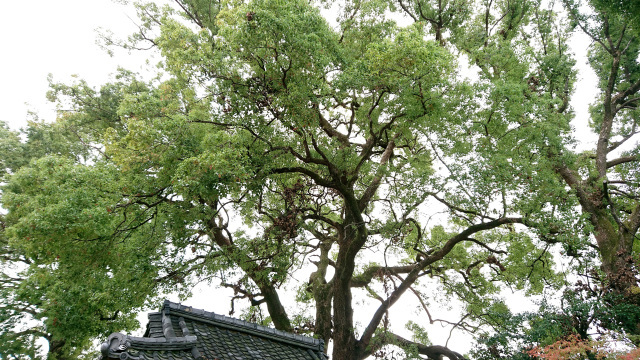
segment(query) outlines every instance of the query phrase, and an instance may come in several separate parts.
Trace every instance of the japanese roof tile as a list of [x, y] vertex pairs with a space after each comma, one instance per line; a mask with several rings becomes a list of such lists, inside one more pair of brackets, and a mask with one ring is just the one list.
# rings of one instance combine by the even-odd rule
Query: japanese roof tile
[[256, 324], [171, 302], [166, 300], [160, 312], [153, 312], [148, 315], [149, 322], [143, 337], [135, 337], [118, 333], [112, 333], [101, 347], [102, 356], [101, 360], [115, 359], [128, 360], [246, 360], [328, 360], [327, 356], [324, 352], [324, 342], [314, 338], [293, 334]]

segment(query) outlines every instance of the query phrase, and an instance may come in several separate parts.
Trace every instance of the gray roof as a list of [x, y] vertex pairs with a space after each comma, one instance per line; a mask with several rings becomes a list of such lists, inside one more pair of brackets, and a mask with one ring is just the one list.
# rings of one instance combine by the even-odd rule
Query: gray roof
[[179, 304], [166, 300], [161, 311], [150, 313], [146, 331], [143, 337], [136, 337], [113, 332], [101, 346], [102, 360], [112, 359], [153, 360], [301, 360], [325, 360], [329, 358], [324, 354], [324, 342], [310, 337], [294, 334]]

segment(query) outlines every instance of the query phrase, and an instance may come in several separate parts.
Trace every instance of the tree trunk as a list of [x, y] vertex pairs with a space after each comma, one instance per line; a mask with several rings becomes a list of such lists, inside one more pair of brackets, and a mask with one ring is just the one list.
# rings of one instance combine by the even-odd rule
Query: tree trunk
[[331, 242], [326, 242], [320, 245], [321, 253], [318, 265], [318, 270], [311, 275], [309, 284], [312, 288], [314, 298], [316, 305], [315, 330], [315, 334], [325, 341], [327, 345], [331, 339], [332, 329], [332, 293], [331, 284], [327, 284], [326, 279], [326, 271], [329, 264], [329, 254], [331, 247]]
[[287, 314], [279, 298], [276, 288], [256, 270], [253, 262], [246, 254], [242, 254], [222, 232], [223, 227], [216, 222], [217, 218], [213, 215], [208, 224], [211, 234], [217, 245], [229, 252], [229, 254], [240, 258], [236, 263], [253, 281], [258, 286], [265, 301], [270, 315], [276, 329], [289, 332], [293, 330]]
[[[611, 206], [607, 193], [606, 183], [601, 180], [604, 176], [597, 179], [582, 180], [576, 171], [569, 169], [565, 164], [556, 168], [557, 172], [571, 188], [575, 191], [583, 213], [588, 216], [589, 220], [594, 227], [593, 234], [596, 240], [602, 264], [601, 267], [606, 275], [610, 288], [624, 295], [633, 287], [637, 287], [635, 273], [631, 256], [635, 233], [635, 225], [626, 223], [616, 217], [615, 211]], [[635, 222], [631, 216], [631, 223]]]
[[357, 347], [357, 342], [355, 337], [354, 328], [352, 302], [352, 297], [350, 285], [350, 281], [353, 276], [354, 267], [346, 258], [346, 251], [340, 251], [336, 265], [336, 272], [333, 283], [333, 353], [332, 360], [350, 360], [359, 359], [356, 353]]
[[70, 360], [65, 353], [63, 349], [66, 343], [66, 340], [56, 339], [49, 339], [49, 349], [47, 357], [47, 360]]
[[594, 235], [598, 245], [602, 263], [601, 267], [606, 275], [610, 288], [624, 295], [628, 293], [631, 288], [637, 287], [635, 273], [632, 256], [633, 234], [629, 233], [623, 226], [617, 226], [604, 211], [590, 214], [591, 221], [594, 225]]
[[289, 332], [292, 332], [292, 327], [286, 311], [280, 301], [279, 296], [275, 288], [271, 285], [263, 285], [259, 284], [261, 292], [267, 305], [267, 308], [276, 329]]
[[353, 221], [354, 216], [347, 215], [345, 221], [345, 231], [343, 236], [339, 241], [339, 250], [335, 266], [335, 273], [332, 284], [333, 308], [333, 332], [332, 336], [333, 342], [333, 360], [351, 360], [360, 359], [362, 353], [358, 347], [358, 342], [355, 336], [355, 330], [353, 318], [351, 283], [355, 269], [355, 258], [359, 249], [366, 239], [366, 230], [362, 229], [362, 224], [356, 226], [356, 221]]

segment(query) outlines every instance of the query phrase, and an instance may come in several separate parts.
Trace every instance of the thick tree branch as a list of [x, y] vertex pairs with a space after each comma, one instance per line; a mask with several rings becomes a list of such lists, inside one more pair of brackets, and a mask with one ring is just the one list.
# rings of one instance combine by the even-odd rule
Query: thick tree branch
[[609, 72], [606, 88], [604, 90], [602, 122], [596, 148], [596, 168], [600, 178], [606, 178], [606, 157], [608, 153], [609, 143], [614, 120], [617, 102], [619, 98], [624, 92], [612, 97], [618, 77], [620, 65], [620, 52], [614, 46], [609, 33], [609, 26], [608, 19], [605, 15], [604, 22], [604, 33], [611, 47], [610, 53], [612, 57], [611, 62], [611, 68]]
[[417, 17], [409, 10], [407, 6], [402, 0], [398, 0], [398, 2], [400, 6], [407, 15], [411, 17], [414, 21], [414, 22], [418, 22], [419, 21]]
[[388, 267], [384, 266], [371, 266], [366, 269], [362, 274], [355, 276], [351, 279], [351, 287], [365, 287], [371, 282], [373, 278], [377, 276], [381, 276], [385, 274], [390, 274], [394, 275], [408, 273], [414, 269], [416, 265], [414, 263], [413, 265], [397, 266]]
[[621, 157], [613, 160], [607, 161], [606, 166], [607, 164], [607, 168], [610, 168], [620, 164], [631, 162], [635, 162], [640, 161], [640, 158], [637, 156], [628, 156], [624, 157]]
[[364, 192], [358, 203], [360, 211], [363, 211], [369, 203], [374, 194], [375, 194], [381, 183], [382, 178], [382, 174], [386, 165], [391, 157], [396, 146], [395, 141], [399, 134], [395, 134], [394, 138], [389, 141], [380, 161], [380, 167], [377, 172], [377, 173], [368, 188]]
[[226, 228], [226, 224], [220, 225], [216, 222], [214, 216], [207, 224], [214, 240], [220, 247], [226, 250], [236, 263], [258, 287], [267, 305], [268, 310], [275, 327], [280, 330], [291, 332], [292, 328], [290, 320], [286, 311], [280, 300], [275, 287], [253, 264], [254, 264], [246, 254], [243, 254], [223, 232], [224, 228]]
[[497, 250], [490, 247], [486, 244], [476, 239], [472, 238], [469, 238], [465, 240], [468, 241], [470, 241], [479, 245], [483, 247], [493, 253], [503, 254], [507, 254], [507, 252], [503, 250]]
[[419, 354], [427, 356], [430, 360], [440, 360], [445, 357], [451, 360], [467, 360], [464, 356], [444, 346], [433, 345], [429, 346], [414, 342], [404, 338], [396, 334], [387, 332], [384, 336], [386, 344], [392, 344], [405, 347], [412, 346], [416, 348]]
[[636, 130], [637, 125], [634, 123], [630, 132], [630, 133], [627, 134], [620, 140], [611, 144], [607, 150], [608, 154], [614, 150], [627, 141], [632, 137], [638, 133]]
[[320, 126], [323, 131], [329, 136], [337, 139], [342, 145], [346, 147], [350, 146], [349, 140], [347, 136], [341, 133], [332, 127], [330, 123], [325, 119], [320, 110], [318, 105], [315, 103], [314, 108], [316, 109]]
[[175, 3], [178, 4], [191, 20], [193, 20], [196, 24], [202, 28], [204, 28], [204, 26], [200, 19], [197, 16], [197, 14], [190, 12], [187, 8], [182, 2], [183, 1], [174, 0]]
[[564, 163], [555, 167], [555, 170], [563, 179], [576, 193], [581, 204], [582, 205], [588, 208], [593, 208], [592, 203], [589, 197], [589, 195], [585, 190], [583, 185], [583, 181], [577, 172], [573, 170], [568, 168]]
[[301, 167], [284, 167], [282, 168], [271, 169], [271, 173], [275, 174], [296, 173], [302, 174], [307, 176], [313, 180], [317, 185], [329, 188], [336, 189], [336, 187], [334, 183], [323, 178], [315, 172], [305, 168]]
[[634, 235], [634, 240], [636, 235], [640, 228], [640, 204], [638, 204], [633, 210], [631, 214], [627, 220], [628, 224], [627, 227], [629, 228], [629, 232]]
[[506, 217], [489, 222], [472, 225], [456, 235], [452, 237], [438, 250], [416, 264], [414, 268], [409, 272], [407, 276], [401, 283], [377, 309], [363, 333], [359, 342], [359, 346], [365, 348], [369, 346], [371, 340], [385, 313], [415, 282], [419, 277], [422, 270], [433, 263], [442, 259], [459, 243], [468, 239], [472, 235], [478, 232], [493, 229], [506, 224], [523, 223], [522, 218]]
[[[625, 90], [617, 94], [612, 100], [613, 104], [619, 105], [626, 104], [630, 102], [636, 101], [639, 99], [637, 98], [627, 100], [627, 97], [637, 93], [640, 89], [640, 79], [639, 79]], [[621, 108], [623, 107], [622, 105]]]
[[483, 219], [495, 220], [494, 218], [486, 216], [477, 211], [473, 210], [469, 210], [461, 208], [449, 202], [444, 199], [439, 197], [436, 193], [429, 193], [429, 195], [444, 205], [451, 210], [454, 211], [471, 215], [479, 217]]

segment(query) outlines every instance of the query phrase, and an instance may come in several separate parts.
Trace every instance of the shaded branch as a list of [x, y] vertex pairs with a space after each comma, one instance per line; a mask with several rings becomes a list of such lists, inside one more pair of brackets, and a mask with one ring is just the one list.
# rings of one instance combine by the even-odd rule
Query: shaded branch
[[454, 205], [447, 201], [439, 197], [434, 193], [433, 193], [428, 194], [431, 196], [439, 202], [441, 203], [451, 210], [479, 217], [485, 219], [489, 219], [493, 220], [495, 219], [484, 215], [477, 211], [464, 209]]
[[404, 338], [396, 334], [392, 333], [386, 333], [385, 336], [388, 344], [396, 344], [402, 346], [412, 346], [416, 348], [419, 354], [425, 355], [430, 359], [435, 360], [439, 360], [445, 357], [451, 360], [467, 360], [464, 356], [444, 346], [435, 345], [429, 346], [414, 342]]
[[364, 192], [361, 198], [358, 202], [359, 207], [361, 211], [365, 209], [371, 199], [379, 187], [382, 179], [383, 168], [388, 162], [392, 155], [396, 145], [395, 140], [399, 134], [395, 134], [395, 136], [388, 143], [380, 161], [380, 167], [375, 177], [369, 186]]
[[486, 244], [476, 239], [472, 238], [469, 238], [465, 240], [468, 241], [469, 241], [477, 244], [483, 247], [493, 253], [506, 254], [507, 254], [507, 252], [503, 250], [497, 250], [490, 247]]
[[329, 188], [337, 189], [334, 183], [323, 178], [316, 173], [308, 169], [301, 167], [282, 167], [284, 168], [279, 168], [271, 170], [271, 173], [275, 174], [292, 173], [297, 173], [305, 175], [312, 179], [317, 185]]
[[640, 159], [638, 156], [624, 156], [626, 157], [621, 157], [613, 160], [607, 161], [606, 165], [608, 169], [609, 168], [613, 167], [620, 164], [631, 162], [639, 161]]
[[522, 218], [506, 217], [489, 222], [477, 224], [470, 226], [463, 231], [449, 239], [440, 249], [436, 251], [416, 264], [413, 269], [402, 282], [378, 308], [372, 317], [363, 334], [360, 340], [360, 345], [366, 348], [369, 344], [385, 313], [417, 280], [420, 275], [420, 271], [433, 263], [442, 259], [459, 243], [463, 241], [468, 240], [470, 236], [478, 232], [495, 228], [506, 224], [523, 223]]
[[317, 111], [319, 123], [323, 131], [329, 136], [337, 139], [342, 145], [346, 147], [350, 146], [348, 137], [335, 129], [331, 125], [324, 117], [320, 111], [317, 104], [313, 106]]
[[415, 268], [415, 264], [411, 265], [399, 266], [392, 267], [380, 266], [374, 266], [368, 267], [362, 274], [352, 277], [350, 285], [352, 287], [365, 287], [371, 282], [374, 277], [379, 276], [386, 274], [394, 275], [411, 272]]

